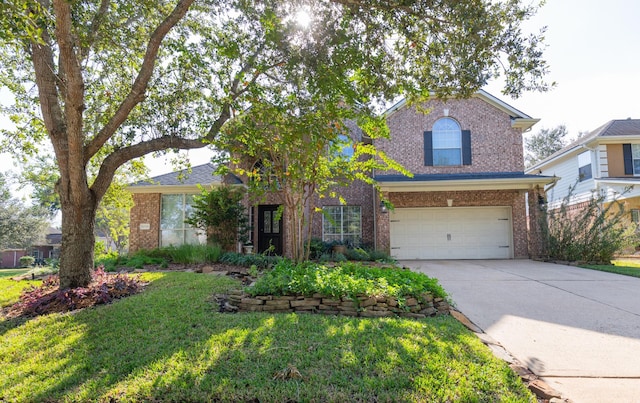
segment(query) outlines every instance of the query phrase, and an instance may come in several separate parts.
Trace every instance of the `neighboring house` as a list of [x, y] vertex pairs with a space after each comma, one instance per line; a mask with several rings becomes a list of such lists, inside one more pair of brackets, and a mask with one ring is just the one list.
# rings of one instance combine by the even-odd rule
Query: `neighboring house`
[[21, 266], [19, 259], [22, 257], [27, 255], [27, 251], [24, 249], [19, 249], [12, 248], [8, 249], [2, 250], [1, 255], [1, 261], [0, 268], [16, 268]]
[[[315, 213], [311, 236], [328, 241], [347, 241], [372, 246], [389, 252], [398, 259], [456, 259], [527, 258], [539, 248], [538, 230], [528, 233], [525, 194], [534, 191], [536, 197], [530, 197], [531, 204], [537, 208], [538, 192], [553, 179], [524, 173], [522, 134], [538, 121], [483, 91], [479, 92], [469, 99], [443, 101], [435, 98], [422, 105], [431, 111], [425, 115], [402, 101], [386, 112], [391, 135], [390, 140], [375, 140], [375, 145], [414, 174], [411, 179], [391, 172], [374, 172], [375, 179], [379, 182], [384, 198], [394, 204], [394, 210], [387, 213], [372, 186], [358, 181], [339, 191], [347, 203], [342, 206], [338, 199], [324, 198], [319, 200], [323, 213]], [[130, 251], [196, 241], [196, 232], [184, 225], [184, 215], [188, 212], [190, 195], [198, 193], [197, 182], [206, 187], [220, 185], [223, 179], [212, 175], [213, 165], [196, 166], [186, 181], [179, 183], [177, 172], [152, 178], [152, 183], [138, 183], [128, 187], [134, 198], [134, 206], [131, 211]], [[283, 229], [282, 221], [276, 221], [278, 206], [275, 197], [249, 209], [254, 226], [253, 241], [259, 252], [274, 244], [278, 253], [287, 254], [288, 236]], [[351, 130], [355, 141], [370, 141], [357, 130]], [[237, 177], [224, 179], [227, 183], [241, 183]], [[285, 210], [282, 219], [288, 220]]]
[[50, 227], [47, 232], [44, 241], [36, 243], [28, 249], [30, 255], [34, 257], [40, 264], [44, 259], [53, 258], [59, 258], [60, 250], [62, 239], [62, 233], [61, 229]]
[[62, 234], [60, 229], [50, 227], [48, 230], [43, 242], [38, 242], [27, 248], [18, 248], [3, 250], [1, 254], [2, 256], [2, 263], [0, 267], [11, 268], [20, 267], [19, 257], [30, 255], [34, 257], [37, 263], [44, 263], [44, 259], [53, 258], [57, 258], [59, 255]]
[[557, 176], [561, 178], [547, 193], [549, 208], [557, 207], [563, 199], [567, 197], [571, 188], [572, 194], [568, 204], [577, 210], [597, 194], [605, 196], [605, 202], [610, 202], [616, 199], [622, 200], [631, 217], [636, 223], [640, 221], [640, 174], [640, 119], [626, 119], [624, 120], [612, 120], [588, 134], [580, 138], [527, 170], [528, 173]]

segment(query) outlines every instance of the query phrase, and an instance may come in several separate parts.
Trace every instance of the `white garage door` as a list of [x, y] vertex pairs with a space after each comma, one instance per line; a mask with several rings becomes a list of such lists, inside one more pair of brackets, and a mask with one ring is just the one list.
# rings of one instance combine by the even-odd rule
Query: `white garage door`
[[512, 258], [512, 220], [510, 207], [487, 207], [453, 208], [399, 208], [390, 213], [390, 223], [391, 255], [398, 259], [503, 259]]

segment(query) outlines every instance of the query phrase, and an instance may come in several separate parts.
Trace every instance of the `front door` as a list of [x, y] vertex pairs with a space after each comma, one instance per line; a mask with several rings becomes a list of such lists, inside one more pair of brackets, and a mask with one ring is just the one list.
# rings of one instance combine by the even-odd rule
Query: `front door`
[[258, 210], [258, 252], [263, 253], [269, 249], [269, 254], [282, 255], [282, 220], [277, 211], [279, 207], [278, 205], [259, 205]]

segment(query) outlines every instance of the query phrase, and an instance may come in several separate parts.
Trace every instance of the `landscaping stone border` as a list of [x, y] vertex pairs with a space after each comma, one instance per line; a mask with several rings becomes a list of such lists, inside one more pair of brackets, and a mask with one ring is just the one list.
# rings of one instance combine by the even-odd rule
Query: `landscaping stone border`
[[220, 305], [220, 312], [232, 312], [311, 313], [329, 315], [337, 315], [359, 317], [387, 317], [396, 316], [410, 318], [423, 318], [440, 315], [449, 315], [450, 306], [447, 301], [442, 298], [435, 298], [429, 293], [422, 294], [420, 298], [408, 297], [404, 302], [403, 307], [396, 298], [383, 296], [373, 297], [363, 295], [357, 297], [357, 302], [348, 297], [339, 298], [327, 296], [320, 294], [314, 294], [310, 296], [274, 296], [270, 295], [260, 296], [251, 296], [240, 290], [233, 290], [229, 295], [217, 296], [216, 300]]

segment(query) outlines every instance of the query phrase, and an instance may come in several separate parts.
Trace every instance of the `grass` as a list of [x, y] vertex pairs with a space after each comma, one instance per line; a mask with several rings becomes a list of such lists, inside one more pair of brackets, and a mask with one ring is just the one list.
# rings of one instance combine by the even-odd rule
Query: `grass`
[[0, 308], [16, 303], [23, 289], [32, 285], [37, 285], [41, 284], [41, 280], [29, 281], [20, 281], [18, 282], [11, 279], [13, 277], [25, 274], [31, 269], [0, 269]]
[[[108, 305], [84, 310], [73, 314], [54, 314], [21, 321], [0, 321], [0, 401], [56, 401], [73, 402], [96, 401], [130, 402], [141, 401], [167, 402], [246, 401], [414, 401], [535, 402], [534, 398], [508, 366], [497, 358], [471, 333], [451, 317], [416, 320], [391, 318], [377, 319], [288, 314], [219, 314], [209, 300], [211, 295], [241, 286], [237, 281], [224, 277], [179, 272], [165, 273], [145, 273], [144, 279], [151, 282], [145, 292]], [[281, 379], [286, 369], [302, 378]]]
[[580, 267], [595, 270], [613, 273], [635, 277], [640, 278], [640, 263], [631, 261], [619, 260], [614, 260], [611, 265], [580, 265]]

